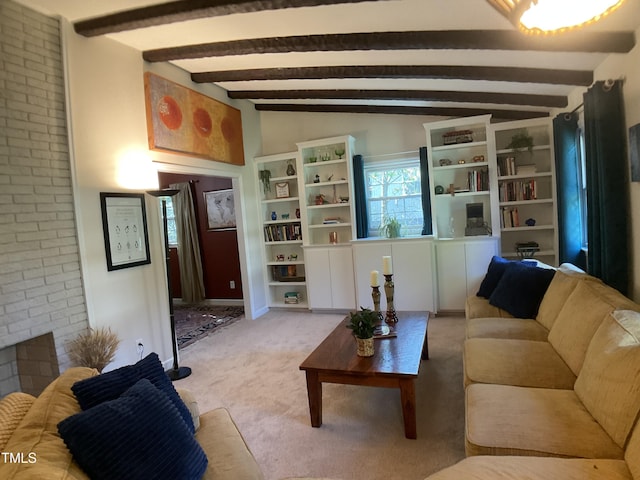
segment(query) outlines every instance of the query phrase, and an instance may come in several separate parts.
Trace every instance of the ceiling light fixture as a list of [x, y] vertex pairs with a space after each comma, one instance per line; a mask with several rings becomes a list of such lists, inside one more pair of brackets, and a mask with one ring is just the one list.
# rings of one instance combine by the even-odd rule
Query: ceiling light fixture
[[522, 31], [535, 34], [546, 33], [557, 33], [595, 22], [610, 13], [622, 4], [624, 0], [487, 0], [491, 5]]

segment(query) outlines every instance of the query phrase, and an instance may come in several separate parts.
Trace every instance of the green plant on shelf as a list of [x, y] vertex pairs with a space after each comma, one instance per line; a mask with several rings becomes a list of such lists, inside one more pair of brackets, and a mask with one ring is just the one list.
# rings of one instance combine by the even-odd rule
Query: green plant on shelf
[[271, 174], [270, 170], [266, 169], [264, 170], [260, 170], [259, 173], [259, 178], [262, 184], [264, 193], [270, 192], [271, 190], [270, 182]]
[[533, 141], [533, 137], [529, 135], [527, 131], [513, 135], [510, 142], [507, 146], [507, 148], [516, 151], [524, 151], [525, 149], [532, 153], [534, 144]]
[[394, 215], [390, 217], [385, 217], [380, 228], [380, 233], [387, 238], [396, 238], [400, 237], [401, 224]]

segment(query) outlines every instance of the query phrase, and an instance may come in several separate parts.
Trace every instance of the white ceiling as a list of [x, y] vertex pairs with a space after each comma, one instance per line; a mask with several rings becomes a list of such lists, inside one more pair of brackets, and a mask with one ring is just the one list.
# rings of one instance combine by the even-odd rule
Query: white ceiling
[[[477, 30], [514, 30], [513, 26], [484, 0], [389, 0], [322, 6], [283, 9], [205, 18], [106, 34], [110, 38], [141, 51], [195, 44], [275, 37], [337, 33], [402, 31]], [[454, 50], [422, 49], [418, 50], [371, 50], [252, 54], [171, 60], [173, 64], [191, 73], [211, 71], [314, 66], [393, 65], [463, 65], [593, 71], [609, 54], [593, 53], [458, 49]], [[512, 93], [567, 96], [576, 85], [478, 80], [411, 78], [327, 78], [314, 80], [255, 80], [218, 83], [229, 92], [243, 90], [371, 89]], [[161, 3], [155, 0], [16, 0], [44, 13], [59, 15], [71, 22]], [[549, 107], [478, 103], [438, 102], [421, 100], [325, 99], [253, 99], [254, 103], [319, 104], [407, 105], [425, 107], [453, 106], [458, 107], [507, 109], [549, 112]], [[584, 29], [591, 32], [634, 32], [640, 25], [640, 0], [628, 0], [620, 8], [599, 22]]]

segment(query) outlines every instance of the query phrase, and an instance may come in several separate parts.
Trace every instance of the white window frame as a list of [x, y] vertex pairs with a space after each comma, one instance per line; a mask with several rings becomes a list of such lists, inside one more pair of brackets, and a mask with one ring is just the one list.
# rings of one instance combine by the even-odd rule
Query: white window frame
[[[377, 171], [406, 168], [416, 168], [420, 177], [420, 161], [418, 152], [413, 152], [394, 159], [365, 159], [363, 170], [366, 194], [367, 210], [369, 229], [368, 234], [370, 238], [381, 237], [378, 225], [373, 216], [371, 205], [372, 200], [368, 186], [368, 174], [373, 171]], [[421, 193], [421, 189], [419, 184], [418, 191], [412, 195], [393, 197], [377, 197], [373, 200], [385, 199], [389, 200], [413, 197], [419, 199], [421, 219], [420, 225], [415, 227], [408, 234], [406, 223], [404, 217], [398, 218], [402, 226], [402, 236], [411, 237], [420, 236], [422, 232], [424, 219], [424, 212], [422, 212]]]

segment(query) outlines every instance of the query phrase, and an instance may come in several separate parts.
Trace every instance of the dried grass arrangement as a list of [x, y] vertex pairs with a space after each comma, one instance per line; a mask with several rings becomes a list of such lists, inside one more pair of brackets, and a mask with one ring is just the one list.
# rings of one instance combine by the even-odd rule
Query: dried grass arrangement
[[71, 360], [75, 366], [79, 366], [95, 368], [100, 372], [114, 359], [120, 340], [117, 334], [112, 332], [109, 327], [101, 327], [97, 329], [89, 329], [89, 331], [82, 333], [69, 343], [68, 352]]

